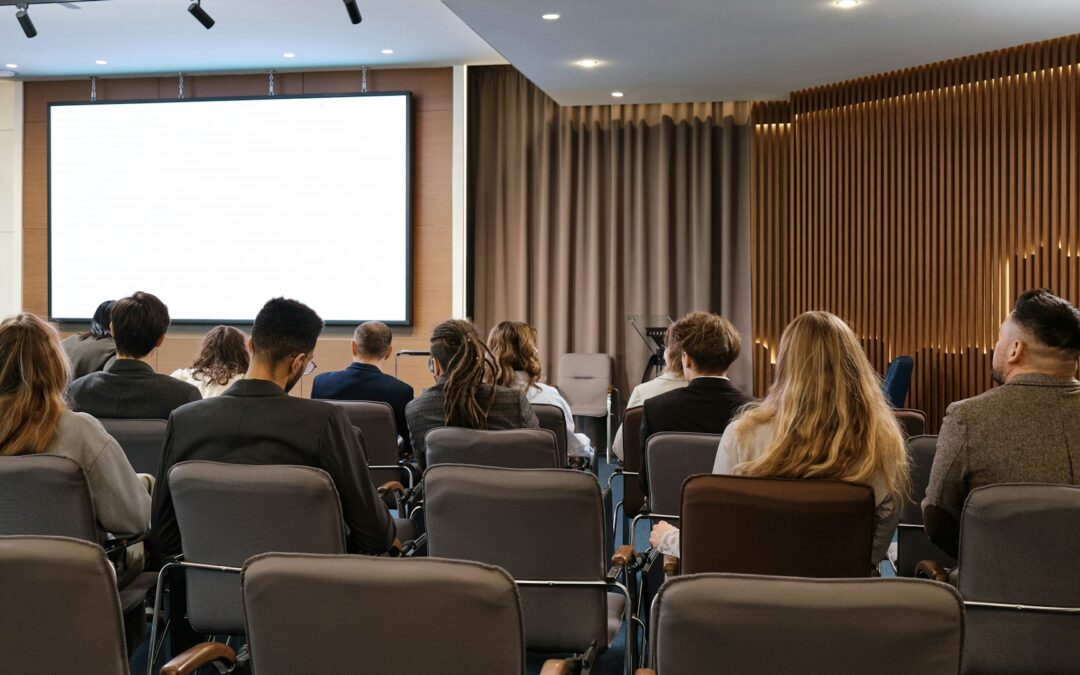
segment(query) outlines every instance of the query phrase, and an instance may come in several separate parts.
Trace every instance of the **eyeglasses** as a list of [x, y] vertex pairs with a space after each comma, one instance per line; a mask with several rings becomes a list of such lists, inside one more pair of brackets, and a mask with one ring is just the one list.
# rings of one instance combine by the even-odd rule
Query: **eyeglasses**
[[303, 372], [303, 376], [310, 375], [317, 367], [316, 363], [313, 360], [308, 363]]

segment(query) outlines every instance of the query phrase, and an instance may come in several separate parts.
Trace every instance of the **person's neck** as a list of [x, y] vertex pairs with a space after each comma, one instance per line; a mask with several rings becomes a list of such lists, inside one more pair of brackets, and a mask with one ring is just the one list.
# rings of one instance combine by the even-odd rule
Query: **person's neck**
[[689, 381], [699, 378], [705, 377], [706, 378], [727, 378], [727, 371], [710, 372], [706, 372], [684, 369], [684, 377]]
[[1076, 376], [1076, 369], [1075, 364], [1063, 364], [1059, 366], [1047, 365], [1028, 365], [1018, 366], [1009, 372], [1005, 379], [1008, 384], [1018, 377], [1026, 375], [1041, 375], [1061, 379], [1074, 379]]
[[124, 354], [118, 352], [116, 356], [117, 360], [127, 360], [138, 361], [146, 364], [152, 367], [154, 365], [151, 361], [151, 357], [153, 352], [144, 356], [140, 357]]
[[353, 363], [357, 364], [373, 366], [381, 370], [381, 365], [386, 361], [383, 359], [374, 359], [360, 356], [353, 358]]
[[284, 368], [277, 368], [272, 364], [267, 363], [260, 360], [252, 359], [245, 375], [243, 379], [256, 380], [263, 380], [273, 382], [283, 389], [285, 389], [288, 383], [288, 370]]

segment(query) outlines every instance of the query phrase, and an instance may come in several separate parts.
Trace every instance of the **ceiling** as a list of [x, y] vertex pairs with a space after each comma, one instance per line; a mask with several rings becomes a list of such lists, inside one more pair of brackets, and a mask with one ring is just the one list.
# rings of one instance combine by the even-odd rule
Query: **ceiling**
[[[459, 17], [560, 105], [613, 103], [612, 90], [625, 93], [622, 103], [783, 99], [794, 90], [1080, 32], [1080, 0], [863, 0], [855, 9], [840, 9], [830, 0], [443, 0]], [[573, 64], [587, 57], [604, 63], [589, 71]], [[560, 13], [558, 21], [541, 20], [542, 13]]]
[[[18, 77], [25, 78], [212, 72], [335, 68], [365, 65], [376, 67], [423, 66], [503, 62], [500, 56], [438, 0], [357, 0], [364, 19], [360, 25], [351, 24], [342, 0], [202, 0], [202, 7], [217, 21], [208, 31], [186, 11], [190, 0], [110, 0], [78, 3], [78, 10], [52, 4], [32, 4], [28, 12], [38, 31], [37, 38], [26, 39], [15, 17], [16, 7], [0, 6], [0, 71], [8, 64], [17, 64]], [[382, 55], [381, 49], [394, 49], [393, 55]], [[283, 58], [285, 52], [295, 53], [294, 59]], [[96, 59], [109, 61], [105, 66], [95, 64]]]

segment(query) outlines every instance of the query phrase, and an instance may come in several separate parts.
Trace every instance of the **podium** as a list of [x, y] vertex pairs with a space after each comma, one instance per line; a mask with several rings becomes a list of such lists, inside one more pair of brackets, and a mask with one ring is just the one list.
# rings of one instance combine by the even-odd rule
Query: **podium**
[[643, 383], [657, 376], [663, 371], [664, 365], [665, 339], [667, 328], [673, 323], [669, 315], [630, 315], [628, 320], [651, 353], [650, 357], [642, 376], [641, 382]]

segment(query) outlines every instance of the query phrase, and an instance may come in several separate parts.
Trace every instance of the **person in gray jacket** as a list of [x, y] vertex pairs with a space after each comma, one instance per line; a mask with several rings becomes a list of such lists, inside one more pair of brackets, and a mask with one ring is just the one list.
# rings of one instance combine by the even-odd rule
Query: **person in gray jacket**
[[116, 359], [116, 346], [109, 329], [114, 301], [108, 300], [100, 304], [96, 310], [88, 331], [68, 336], [60, 343], [69, 360], [71, 367], [71, 380], [77, 379], [91, 373], [101, 371]]

